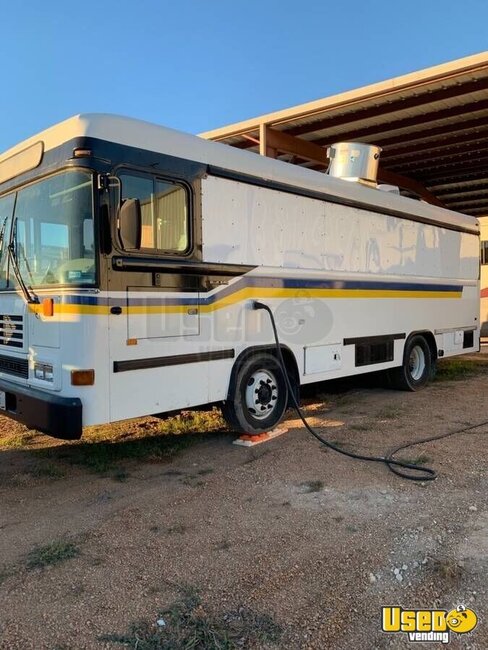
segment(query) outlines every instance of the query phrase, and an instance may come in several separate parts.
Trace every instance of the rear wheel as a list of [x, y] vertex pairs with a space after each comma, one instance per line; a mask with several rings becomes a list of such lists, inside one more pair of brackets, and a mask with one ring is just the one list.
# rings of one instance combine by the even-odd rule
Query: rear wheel
[[224, 416], [231, 427], [239, 431], [254, 434], [258, 434], [272, 429], [280, 422], [286, 409], [288, 398], [288, 390], [281, 366], [273, 355], [265, 353], [260, 353], [249, 357], [243, 362], [235, 375], [229, 390], [229, 397], [223, 405], [222, 410]]
[[406, 341], [404, 352], [404, 358], [402, 366], [389, 370], [388, 373], [391, 384], [394, 388], [402, 390], [416, 391], [424, 388], [434, 374], [435, 368], [430, 347], [425, 338], [421, 335], [415, 335]]

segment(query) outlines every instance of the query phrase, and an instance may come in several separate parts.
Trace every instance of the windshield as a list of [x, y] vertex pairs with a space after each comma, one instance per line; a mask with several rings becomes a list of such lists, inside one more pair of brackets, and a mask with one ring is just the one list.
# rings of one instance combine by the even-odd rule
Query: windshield
[[4, 222], [6, 226], [3, 241], [0, 245], [0, 289], [12, 288], [16, 286], [11, 267], [7, 278], [8, 258], [6, 251], [8, 241], [12, 242], [16, 259], [25, 284], [32, 288], [53, 285], [78, 285], [93, 284], [95, 280], [94, 236], [93, 217], [92, 177], [89, 172], [75, 170], [65, 172], [28, 186], [0, 199], [0, 233]]

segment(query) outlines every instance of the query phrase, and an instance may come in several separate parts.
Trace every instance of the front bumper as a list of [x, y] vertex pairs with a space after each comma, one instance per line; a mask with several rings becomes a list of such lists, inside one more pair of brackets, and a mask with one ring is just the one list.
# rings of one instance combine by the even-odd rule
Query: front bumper
[[23, 386], [1, 379], [0, 384], [0, 391], [5, 392], [5, 410], [0, 410], [0, 415], [4, 415], [12, 418], [31, 428], [60, 439], [73, 440], [81, 438], [82, 432], [82, 406], [80, 398], [63, 397], [40, 390]]

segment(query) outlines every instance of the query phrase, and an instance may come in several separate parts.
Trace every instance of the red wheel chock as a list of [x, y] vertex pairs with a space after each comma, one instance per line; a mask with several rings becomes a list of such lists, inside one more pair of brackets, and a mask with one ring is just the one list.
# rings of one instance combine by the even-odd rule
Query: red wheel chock
[[233, 444], [241, 446], [250, 447], [267, 442], [289, 431], [285, 428], [276, 428], [269, 432], [265, 432], [261, 434], [254, 435], [248, 434], [243, 434], [237, 439], [233, 441]]

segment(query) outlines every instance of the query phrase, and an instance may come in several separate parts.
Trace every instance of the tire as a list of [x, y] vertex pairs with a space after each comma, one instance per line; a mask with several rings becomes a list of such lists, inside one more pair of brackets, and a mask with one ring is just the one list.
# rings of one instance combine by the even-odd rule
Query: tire
[[281, 420], [287, 407], [288, 399], [288, 389], [279, 361], [273, 355], [266, 353], [258, 353], [246, 358], [234, 375], [229, 391], [229, 396], [222, 406], [222, 412], [229, 425], [235, 430], [253, 435], [272, 430]]
[[423, 389], [433, 377], [435, 373], [435, 364], [430, 347], [425, 338], [421, 335], [415, 335], [407, 340], [404, 351], [404, 358], [402, 366], [392, 369], [388, 371], [391, 386], [397, 390], [417, 391]]

